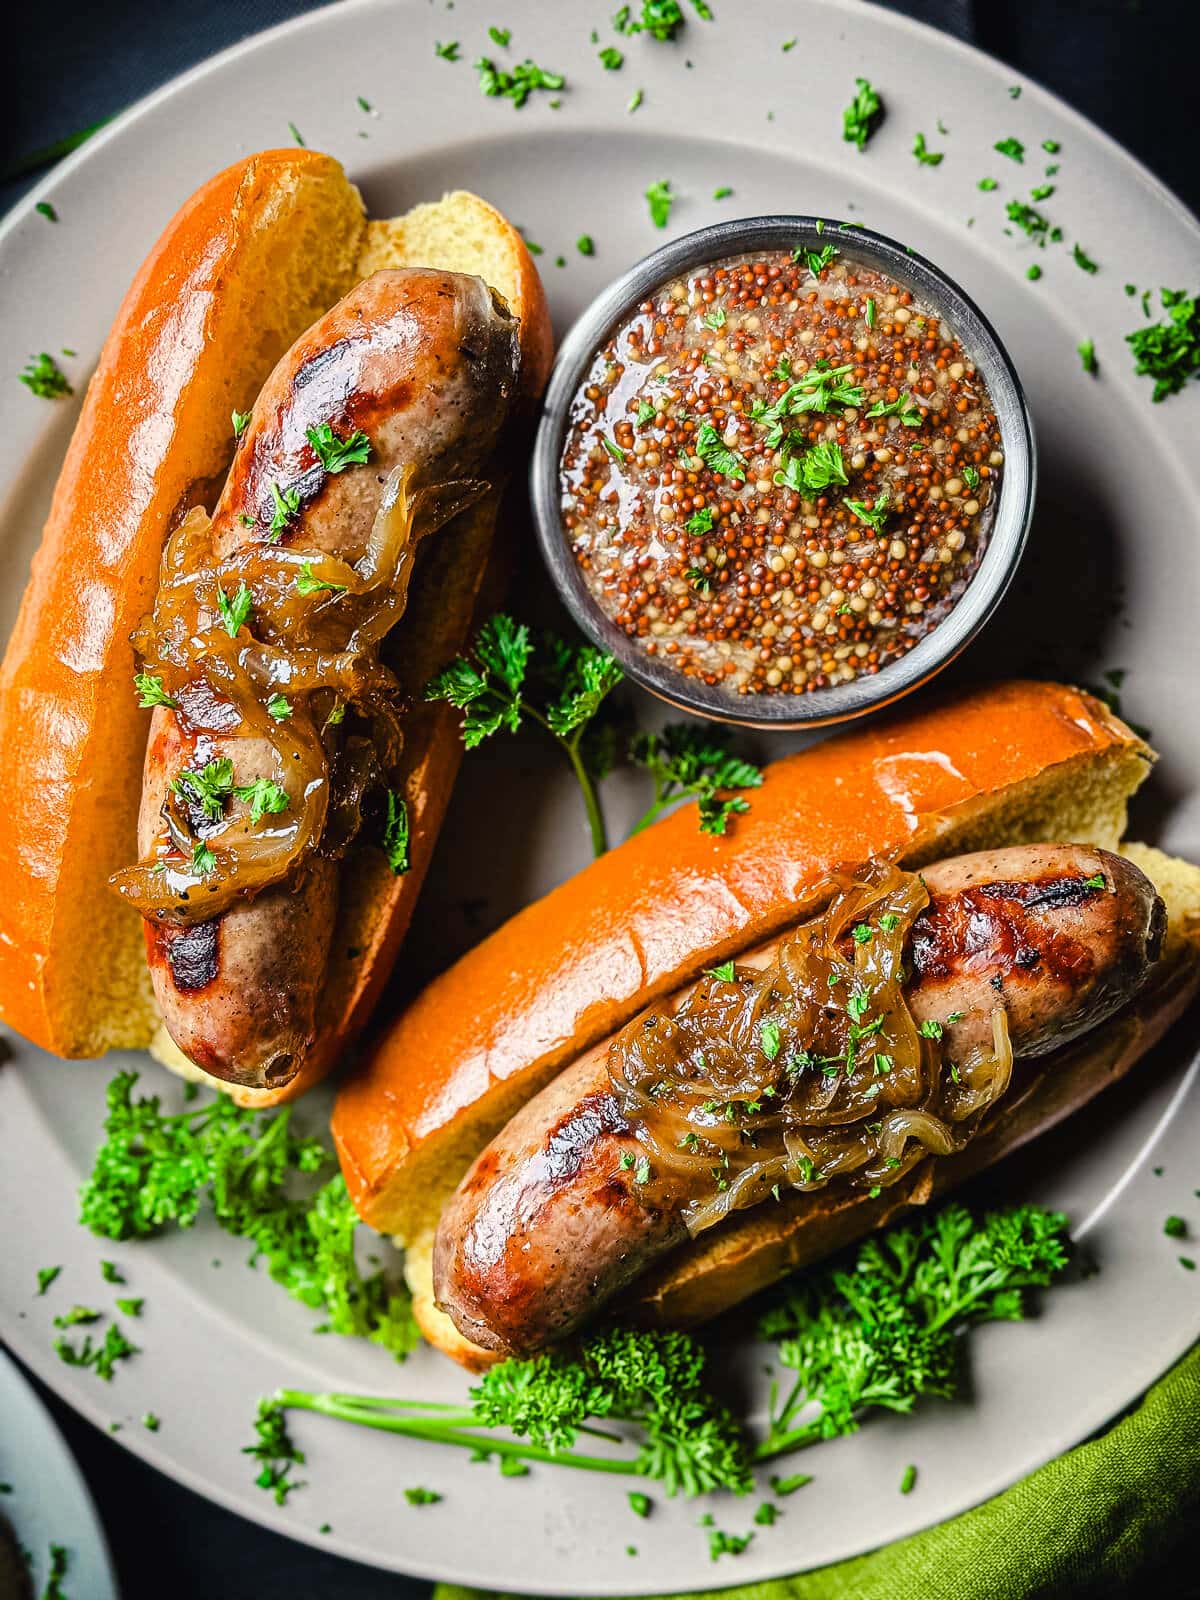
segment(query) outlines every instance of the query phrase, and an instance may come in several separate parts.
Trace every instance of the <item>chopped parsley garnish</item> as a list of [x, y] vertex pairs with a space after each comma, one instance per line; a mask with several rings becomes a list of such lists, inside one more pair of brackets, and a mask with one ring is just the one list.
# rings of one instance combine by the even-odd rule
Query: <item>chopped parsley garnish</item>
[[963, 467], [961, 474], [963, 480], [967, 487], [973, 490], [977, 488], [980, 482], [980, 474], [977, 468], [969, 464]]
[[282, 1409], [272, 1401], [261, 1401], [255, 1421], [256, 1442], [241, 1451], [262, 1464], [255, 1481], [257, 1486], [272, 1494], [277, 1505], [284, 1505], [290, 1492], [305, 1485], [291, 1477], [292, 1467], [305, 1462], [304, 1453], [297, 1449], [287, 1432]]
[[912, 154], [920, 164], [934, 166], [940, 164], [944, 158], [944, 152], [935, 152], [927, 148], [925, 137], [923, 133], [917, 131], [912, 148]]
[[1090, 258], [1081, 246], [1077, 242], [1072, 249], [1073, 258], [1077, 266], [1084, 271], [1094, 275], [1098, 270], [1098, 264]]
[[411, 866], [410, 853], [410, 823], [407, 803], [395, 790], [387, 789], [386, 806], [381, 841], [381, 846], [393, 873], [398, 876], [408, 872]]
[[601, 443], [610, 456], [623, 463], [626, 459], [626, 453], [621, 447], [617, 445], [605, 435], [601, 435]]
[[649, 1496], [639, 1491], [633, 1491], [628, 1494], [628, 1503], [635, 1515], [644, 1518], [649, 1516], [652, 1504]]
[[1181, 290], [1172, 291], [1164, 288], [1160, 291], [1163, 308], [1168, 314], [1164, 321], [1134, 331], [1125, 337], [1135, 358], [1135, 373], [1154, 378], [1153, 402], [1157, 403], [1182, 390], [1188, 381], [1200, 374], [1200, 302]]
[[1061, 145], [1059, 141], [1052, 139], [1047, 139], [1042, 142], [1041, 148], [1046, 152], [1052, 154], [1057, 154], [1061, 149]]
[[759, 1031], [759, 1040], [762, 1051], [768, 1060], [774, 1060], [778, 1056], [781, 1046], [781, 1032], [777, 1022], [769, 1020], [761, 1024]]
[[102, 1278], [106, 1283], [123, 1285], [126, 1281], [116, 1264], [107, 1260], [102, 1260], [100, 1264]]
[[289, 121], [287, 125], [294, 142], [298, 146], [302, 148], [306, 148], [305, 140], [295, 124]]
[[877, 325], [878, 317], [877, 306], [876, 301], [872, 298], [868, 298], [865, 308], [865, 319], [868, 326], [873, 328]]
[[[651, 402], [643, 400], [639, 403], [635, 421], [638, 428], [646, 426], [653, 421], [657, 413], [655, 405]], [[711, 512], [709, 512], [709, 524], [711, 527]]]
[[869, 81], [864, 78], [855, 78], [855, 96], [843, 112], [843, 140], [854, 144], [862, 152], [882, 121], [883, 107], [880, 97]]
[[793, 251], [793, 260], [798, 262], [803, 260], [808, 269], [814, 276], [819, 277], [822, 273], [840, 253], [836, 247], [831, 244], [825, 244], [820, 250], [815, 251], [806, 247], [800, 247]]
[[1098, 362], [1095, 351], [1094, 341], [1090, 338], [1084, 340], [1076, 347], [1084, 372], [1095, 376], [1098, 371]]
[[53, 357], [48, 352], [43, 352], [31, 359], [19, 375], [20, 381], [38, 397], [52, 399], [73, 394], [73, 388]]
[[800, 455], [789, 455], [783, 471], [775, 475], [775, 481], [798, 492], [809, 491], [817, 492], [829, 486], [848, 484], [841, 448], [837, 441], [823, 440]]
[[1052, 197], [1055, 192], [1055, 185], [1046, 183], [1033, 188], [1030, 192], [1030, 198], [1034, 201], [1040, 202]]
[[351, 465], [367, 463], [370, 457], [372, 446], [368, 435], [360, 430], [354, 430], [344, 439], [337, 437], [329, 423], [322, 423], [307, 430], [307, 438], [324, 470], [331, 474], [339, 474]]
[[233, 792], [236, 797], [250, 807], [252, 823], [257, 824], [264, 815], [281, 813], [289, 807], [290, 801], [287, 792], [275, 781], [260, 777], [253, 784], [234, 787]]
[[1024, 145], [1014, 137], [1008, 137], [995, 143], [992, 149], [1018, 163], [1023, 163], [1024, 155]]
[[300, 595], [306, 597], [312, 594], [324, 591], [335, 593], [346, 592], [347, 585], [321, 579], [313, 573], [311, 561], [304, 561], [294, 581], [295, 588]]
[[490, 26], [488, 30], [489, 37], [499, 48], [508, 48], [511, 41], [511, 29]]
[[1083, 887], [1088, 889], [1097, 890], [1103, 890], [1106, 886], [1106, 881], [1103, 873], [1098, 873], [1084, 881]]
[[62, 1270], [61, 1264], [37, 1269], [37, 1296], [44, 1296], [50, 1286], [60, 1274]]
[[[64, 1363], [70, 1366], [92, 1369], [105, 1383], [111, 1381], [118, 1363], [137, 1353], [137, 1347], [127, 1340], [116, 1323], [108, 1323], [102, 1343], [95, 1344], [91, 1334], [85, 1334], [80, 1344], [74, 1344], [63, 1335], [54, 1342], [54, 1349]], [[76, 1318], [77, 1321], [90, 1321], [92, 1318]], [[66, 1325], [57, 1318], [56, 1326]]]
[[910, 1464], [905, 1467], [899, 1485], [899, 1492], [904, 1495], [909, 1494], [915, 1486], [917, 1479], [917, 1470], [914, 1464]]
[[739, 455], [729, 447], [711, 423], [704, 421], [696, 434], [696, 450], [702, 462], [715, 473], [728, 477], [734, 481], [743, 481], [746, 477], [745, 464]]
[[705, 326], [713, 330], [718, 330], [726, 326], [727, 320], [726, 313], [722, 307], [717, 307], [703, 315], [701, 320]]
[[940, 1040], [943, 1036], [943, 1024], [935, 1019], [924, 1019], [919, 1026], [919, 1032], [921, 1036], [932, 1040]]
[[72, 1306], [67, 1312], [53, 1318], [55, 1327], [63, 1329], [79, 1325], [90, 1325], [100, 1320], [103, 1314], [100, 1310], [80, 1305]]
[[138, 695], [138, 703], [141, 708], [146, 709], [161, 706], [176, 708], [180, 703], [165, 690], [161, 676], [145, 672], [139, 672], [134, 675], [134, 685]]
[[225, 802], [233, 792], [233, 762], [228, 756], [209, 760], [202, 768], [183, 770], [171, 783], [171, 790], [187, 805], [198, 809], [206, 820], [217, 820], [222, 816]]
[[731, 959], [705, 970], [707, 974], [724, 982], [733, 982], [735, 978], [735, 962]]
[[667, 227], [674, 198], [669, 181], [661, 180], [651, 184], [645, 191], [645, 198], [649, 206], [650, 216], [654, 226], [661, 229]]
[[525, 718], [543, 727], [557, 740], [579, 781], [587, 813], [594, 852], [599, 856], [607, 847], [607, 836], [595, 786], [613, 762], [612, 740], [605, 740], [602, 725], [593, 726], [591, 737], [584, 740], [606, 696], [622, 681], [623, 671], [612, 657], [590, 645], [575, 645], [548, 635], [532, 670], [545, 691], [535, 704], [526, 689], [534, 650], [528, 627], [501, 613], [488, 620], [478, 631], [468, 656], [458, 656], [425, 687], [426, 700], [446, 701], [466, 712], [461, 731], [466, 748], [471, 749], [502, 728], [514, 733]]
[[1185, 1219], [1177, 1215], [1170, 1215], [1164, 1220], [1163, 1231], [1167, 1237], [1178, 1239], [1186, 1237], [1188, 1231]]
[[142, 1421], [143, 1427], [152, 1432], [157, 1432], [161, 1426], [159, 1417], [154, 1412], [147, 1412], [143, 1414]]
[[293, 715], [293, 708], [291, 702], [282, 694], [276, 693], [267, 701], [267, 711], [272, 718], [277, 721], [285, 720]]
[[439, 1503], [444, 1498], [440, 1493], [423, 1487], [413, 1487], [404, 1489], [405, 1500], [412, 1506], [421, 1506]]
[[1037, 263], [1032, 263], [1026, 270], [1026, 278], [1033, 281], [1039, 280], [1042, 275], [1042, 269]]
[[69, 1554], [66, 1547], [52, 1542], [49, 1546], [49, 1567], [46, 1584], [41, 1596], [41, 1600], [69, 1600], [61, 1584], [67, 1574], [69, 1565]]
[[642, 104], [644, 100], [644, 91], [639, 88], [630, 99], [627, 105], [627, 113], [634, 113]]
[[123, 1314], [135, 1318], [140, 1317], [144, 1303], [144, 1297], [131, 1297], [129, 1298], [117, 1298], [115, 1302], [118, 1309]]
[[714, 201], [721, 200], [732, 196], [734, 192], [732, 187], [726, 185], [715, 188], [712, 197]]
[[271, 491], [274, 509], [268, 529], [268, 541], [275, 544], [300, 512], [300, 491], [296, 488], [283, 488], [276, 480], [271, 483]]
[[534, 91], [556, 91], [563, 88], [566, 80], [562, 74], [546, 70], [529, 59], [514, 65], [510, 71], [497, 67], [490, 58], [480, 57], [473, 63], [479, 77], [479, 89], [486, 97], [502, 97], [510, 99], [516, 108], [522, 107]]
[[859, 521], [868, 526], [877, 534], [882, 532], [889, 510], [890, 498], [886, 490], [877, 497], [873, 506], [868, 506], [865, 502], [848, 498], [843, 502]]
[[[764, 779], [760, 768], [729, 751], [729, 735], [723, 728], [670, 723], [659, 732], [638, 733], [632, 741], [629, 754], [633, 763], [649, 772], [654, 782], [654, 800], [630, 832], [637, 833], [652, 823], [665, 810], [685, 800], [697, 799], [700, 830], [707, 835], [724, 836], [731, 816], [744, 813], [751, 808], [745, 799], [727, 792], [759, 787]], [[726, 964], [732, 981], [732, 962]]]
[[906, 391], [893, 402], [879, 401], [866, 412], [867, 420], [879, 417], [897, 416], [904, 426], [913, 428], [921, 426], [923, 419], [917, 402], [911, 393]]
[[454, 40], [445, 43], [435, 42], [435, 55], [441, 59], [453, 62], [459, 60], [460, 41]]
[[613, 46], [607, 46], [599, 52], [599, 59], [605, 70], [613, 71], [618, 70], [622, 67], [624, 60], [623, 53]]
[[1043, 245], [1050, 232], [1050, 223], [1048, 218], [1029, 204], [1013, 200], [1006, 205], [1006, 213], [1010, 221], [1017, 225], [1031, 240]]
[[593, 237], [587, 234], [583, 234], [576, 240], [576, 248], [579, 253], [584, 256], [589, 257], [595, 255], [595, 247]]
[[738, 1555], [744, 1552], [754, 1537], [753, 1533], [736, 1535], [714, 1528], [708, 1531], [708, 1541], [710, 1560], [715, 1562], [723, 1555]]
[[772, 1475], [769, 1481], [773, 1493], [780, 1497], [785, 1497], [814, 1481], [812, 1475], [800, 1473], [787, 1476]]
[[985, 192], [990, 192], [996, 190], [999, 186], [996, 179], [989, 177], [983, 177], [977, 184], [978, 189]]
[[231, 414], [233, 433], [235, 440], [239, 440], [248, 425], [252, 415], [251, 411], [240, 412], [235, 409]]
[[48, 202], [43, 201], [36, 204], [35, 209], [38, 213], [53, 223], [57, 223], [59, 219], [56, 211], [53, 205]]
[[[661, 42], [671, 41], [684, 22], [684, 17], [677, 0], [642, 0], [640, 15], [635, 16], [631, 5], [627, 4], [621, 6], [612, 19], [613, 28], [619, 33], [628, 36], [644, 32]], [[703, 17], [707, 8], [698, 7], [699, 14]]]
[[253, 606], [253, 594], [243, 579], [232, 596], [228, 595], [224, 589], [218, 586], [217, 595], [218, 609], [227, 632], [231, 638], [236, 636], [240, 628], [245, 624], [251, 613]]

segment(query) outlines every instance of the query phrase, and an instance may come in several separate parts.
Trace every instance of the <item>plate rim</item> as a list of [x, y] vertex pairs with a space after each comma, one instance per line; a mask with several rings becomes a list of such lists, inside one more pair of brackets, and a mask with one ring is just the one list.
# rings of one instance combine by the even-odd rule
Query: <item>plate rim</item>
[[[334, 0], [239, 40], [160, 85], [122, 111], [77, 150], [54, 167], [0, 218], [0, 264], [9, 238], [43, 199], [50, 198], [82, 167], [106, 150], [108, 143], [183, 90], [278, 40], [325, 24], [332, 14], [342, 21], [351, 13], [394, 10], [394, 0]], [[1036, 88], [1058, 115], [1097, 145], [1200, 241], [1200, 216], [1121, 143], [1029, 73], [1011, 69], [987, 52], [924, 21], [892, 11], [869, 0], [803, 0], [807, 6], [821, 8], [861, 24], [863, 19], [951, 52], [998, 79], [1006, 75]], [[357, 1547], [342, 1547], [337, 1535], [325, 1537], [270, 1504], [248, 1506], [233, 1490], [227, 1492], [188, 1466], [181, 1468], [154, 1440], [124, 1429], [116, 1440], [170, 1478], [243, 1517], [319, 1549], [335, 1552], [357, 1561], [372, 1560], [382, 1569], [436, 1578], [432, 1570], [396, 1565], [394, 1559], [365, 1556]], [[100, 1395], [94, 1402], [60, 1387], [56, 1379], [62, 1372], [49, 1353], [26, 1344], [23, 1327], [13, 1327], [4, 1334], [23, 1362], [62, 1399], [95, 1426], [107, 1431]], [[579, 1594], [639, 1593], [636, 1586], [608, 1583], [602, 1588], [580, 1587]], [[1025, 1476], [1027, 1468], [992, 1485], [975, 1506]], [[561, 1586], [539, 1585], [535, 1578], [524, 1586], [530, 1594], [561, 1594]], [[1087, 1424], [1090, 1432], [1117, 1414], [1107, 1407], [1105, 1417]], [[403, 0], [415, 10], [417, 0]]]

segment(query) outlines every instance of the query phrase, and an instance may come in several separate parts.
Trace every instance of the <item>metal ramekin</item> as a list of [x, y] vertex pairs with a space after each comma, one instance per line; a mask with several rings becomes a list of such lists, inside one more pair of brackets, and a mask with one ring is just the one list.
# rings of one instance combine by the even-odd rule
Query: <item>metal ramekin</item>
[[[724, 722], [783, 729], [825, 725], [858, 717], [893, 701], [928, 681], [962, 651], [991, 617], [1014, 575], [1026, 542], [1032, 512], [1036, 473], [1033, 428], [1017, 374], [997, 335], [976, 305], [936, 266], [907, 247], [870, 230], [804, 216], [774, 215], [721, 222], [675, 240], [643, 259], [600, 294], [573, 325], [562, 343], [544, 400], [531, 463], [531, 496], [539, 546], [557, 589], [580, 629], [597, 645], [614, 655], [632, 680], [679, 709]], [[908, 652], [876, 673], [801, 695], [736, 695], [683, 676], [662, 659], [645, 655], [596, 605], [569, 546], [561, 524], [559, 466], [571, 401], [598, 348], [637, 305], [669, 280], [694, 268], [739, 255], [809, 246], [816, 250], [835, 240], [844, 252], [880, 269], [941, 313], [986, 381], [999, 423], [1006, 464], [984, 553], [975, 575], [950, 613]]]

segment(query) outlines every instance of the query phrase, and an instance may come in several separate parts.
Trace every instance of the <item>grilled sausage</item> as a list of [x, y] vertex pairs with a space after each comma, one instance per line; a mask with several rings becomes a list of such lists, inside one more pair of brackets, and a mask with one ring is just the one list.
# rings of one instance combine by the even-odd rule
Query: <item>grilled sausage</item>
[[[568, 1335], [656, 1259], [688, 1238], [680, 1210], [641, 1198], [634, 1165], [644, 1152], [609, 1083], [606, 1041], [589, 1051], [525, 1106], [479, 1156], [443, 1212], [435, 1243], [434, 1285], [437, 1302], [464, 1335], [486, 1349], [523, 1355]], [[1049, 1052], [1102, 1022], [1135, 993], [1159, 955], [1165, 924], [1163, 905], [1139, 869], [1108, 852], [1065, 844], [991, 850], [948, 860], [924, 870], [930, 900], [910, 931], [905, 998], [915, 1021], [941, 1021], [946, 1062], [960, 1064], [991, 1037], [991, 1011], [1003, 1004], [1015, 1056], [1025, 1058]], [[740, 964], [766, 967], [775, 957], [777, 939]]]
[[[276, 368], [255, 404], [213, 519], [213, 544], [218, 559], [262, 538], [271, 524], [277, 485], [299, 492], [300, 510], [282, 534], [283, 541], [353, 562], [363, 557], [387, 477], [395, 466], [413, 465], [412, 491], [474, 477], [489, 462], [515, 388], [519, 356], [517, 323], [479, 277], [413, 268], [379, 272], [356, 287], [302, 337]], [[274, 885], [211, 921], [189, 926], [146, 920], [146, 943], [155, 992], [168, 1032], [190, 1060], [222, 1079], [257, 1087], [278, 1087], [294, 1076], [313, 1041], [315, 1016], [336, 915], [337, 868], [319, 855], [309, 857], [290, 882]], [[189, 719], [189, 691], [179, 694], [180, 709], [156, 709], [149, 738], [139, 823], [139, 849], [144, 859], [153, 855], [163, 834], [161, 812], [171, 784], [183, 770], [230, 756], [239, 787], [273, 775], [271, 744], [239, 732], [235, 708], [224, 724], [205, 687], [198, 682], [193, 694], [206, 701], [199, 726]], [[361, 429], [372, 442], [369, 463], [326, 474], [307, 435], [325, 424], [341, 439]]]

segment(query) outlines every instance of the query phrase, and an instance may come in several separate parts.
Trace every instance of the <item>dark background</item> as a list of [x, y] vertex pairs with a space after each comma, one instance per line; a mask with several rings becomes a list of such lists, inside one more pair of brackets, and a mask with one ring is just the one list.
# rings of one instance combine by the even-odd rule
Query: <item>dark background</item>
[[[999, 57], [1021, 74], [1049, 87], [1128, 147], [1193, 208], [1200, 208], [1200, 180], [1196, 173], [1198, 0], [892, 0], [890, 7], [941, 27]], [[176, 74], [240, 38], [311, 8], [294, 0], [158, 0], [152, 7], [133, 0], [81, 3], [22, 9], [18, 27], [6, 37], [5, 135], [0, 157], [0, 213], [16, 201], [38, 174], [12, 175], [32, 154], [116, 112]], [[424, 1600], [426, 1584], [382, 1574], [297, 1544], [247, 1523], [174, 1484], [75, 1415], [38, 1385], [79, 1460], [106, 1525], [125, 1600], [156, 1600], [168, 1591], [175, 1600]]]

